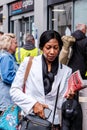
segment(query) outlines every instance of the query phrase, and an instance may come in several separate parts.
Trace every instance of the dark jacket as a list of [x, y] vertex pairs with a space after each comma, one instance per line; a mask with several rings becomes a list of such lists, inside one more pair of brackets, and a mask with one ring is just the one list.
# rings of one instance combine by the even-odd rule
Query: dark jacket
[[72, 48], [73, 50], [73, 51], [72, 55], [68, 64], [68, 66], [72, 68], [73, 73], [74, 72], [79, 69], [81, 74], [82, 78], [85, 79], [86, 68], [87, 54], [87, 38], [83, 32], [79, 30], [75, 31], [73, 34], [72, 32], [72, 37], [73, 35], [76, 39], [76, 41]]
[[27, 43], [23, 45], [23, 48], [27, 50], [30, 50], [35, 49], [35, 44], [34, 44], [30, 42], [25, 42]]

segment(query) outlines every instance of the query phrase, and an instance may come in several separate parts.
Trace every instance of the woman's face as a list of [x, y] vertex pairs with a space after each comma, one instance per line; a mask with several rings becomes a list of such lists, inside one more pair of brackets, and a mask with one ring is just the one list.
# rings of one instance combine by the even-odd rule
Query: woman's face
[[42, 50], [45, 57], [48, 62], [50, 62], [54, 61], [57, 56], [58, 56], [59, 52], [59, 44], [57, 40], [56, 39], [52, 39], [50, 40], [44, 45], [43, 50]]
[[10, 50], [9, 50], [12, 54], [15, 53], [17, 46], [17, 42], [16, 38], [12, 38], [12, 42], [10, 48]]

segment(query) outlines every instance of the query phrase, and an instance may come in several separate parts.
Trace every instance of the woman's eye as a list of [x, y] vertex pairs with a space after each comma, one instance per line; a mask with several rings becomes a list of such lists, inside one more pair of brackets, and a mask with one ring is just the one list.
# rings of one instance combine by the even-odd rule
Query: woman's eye
[[51, 46], [47, 46], [46, 49], [48, 49], [48, 50], [52, 48], [56, 50], [60, 47], [56, 46], [52, 47]]
[[48, 46], [47, 45], [46, 49], [50, 49], [52, 47]]
[[54, 49], [58, 49], [57, 45], [56, 47], [55, 45]]

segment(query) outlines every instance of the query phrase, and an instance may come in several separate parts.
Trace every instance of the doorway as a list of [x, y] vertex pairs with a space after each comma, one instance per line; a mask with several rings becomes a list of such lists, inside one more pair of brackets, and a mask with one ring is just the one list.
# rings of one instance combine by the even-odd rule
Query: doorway
[[26, 34], [27, 33], [33, 34], [33, 26], [34, 20], [34, 16], [29, 16], [31, 17], [25, 17], [27, 18], [21, 17], [23, 18], [19, 20], [20, 26], [20, 35], [21, 47], [24, 43], [24, 39]]

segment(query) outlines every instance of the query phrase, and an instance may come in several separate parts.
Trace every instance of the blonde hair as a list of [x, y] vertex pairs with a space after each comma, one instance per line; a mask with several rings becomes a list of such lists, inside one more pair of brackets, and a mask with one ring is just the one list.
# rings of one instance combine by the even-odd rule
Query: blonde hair
[[8, 51], [10, 47], [12, 42], [12, 38], [15, 38], [16, 37], [15, 34], [11, 33], [5, 33], [5, 34], [1, 36], [0, 41], [0, 49]]

